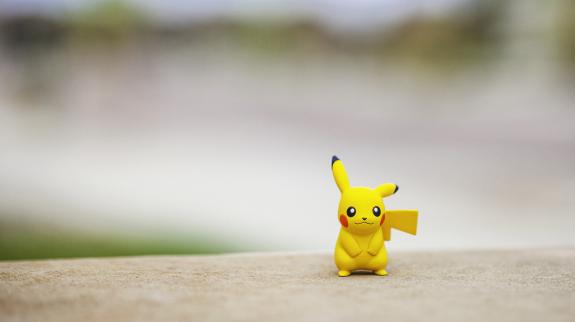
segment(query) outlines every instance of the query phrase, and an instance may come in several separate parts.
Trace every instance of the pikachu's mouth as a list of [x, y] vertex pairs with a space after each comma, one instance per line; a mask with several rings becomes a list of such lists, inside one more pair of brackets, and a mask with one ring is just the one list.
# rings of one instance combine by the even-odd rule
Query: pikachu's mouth
[[373, 223], [365, 222], [361, 222], [357, 223], [354, 224], [358, 225], [364, 224], [373, 225]]

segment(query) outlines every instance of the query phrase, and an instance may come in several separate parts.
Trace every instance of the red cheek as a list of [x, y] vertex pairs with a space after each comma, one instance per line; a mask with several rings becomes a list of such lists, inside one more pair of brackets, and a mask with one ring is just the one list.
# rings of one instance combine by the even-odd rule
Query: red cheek
[[380, 225], [384, 225], [383, 224], [385, 220], [385, 214], [382, 214], [381, 221], [380, 220]]
[[348, 220], [346, 216], [342, 215], [339, 216], [341, 217], [339, 217], [341, 225], [347, 228], [348, 226]]

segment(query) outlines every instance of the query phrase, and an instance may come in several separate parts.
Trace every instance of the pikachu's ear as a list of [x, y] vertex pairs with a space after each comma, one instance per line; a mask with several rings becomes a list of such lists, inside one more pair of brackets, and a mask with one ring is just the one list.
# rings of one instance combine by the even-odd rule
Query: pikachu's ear
[[399, 188], [396, 184], [390, 183], [386, 183], [377, 187], [376, 189], [382, 198], [395, 194], [398, 190]]
[[332, 172], [337, 186], [342, 193], [350, 187], [349, 179], [347, 175], [346, 171], [341, 160], [336, 156], [334, 155], [332, 158]]

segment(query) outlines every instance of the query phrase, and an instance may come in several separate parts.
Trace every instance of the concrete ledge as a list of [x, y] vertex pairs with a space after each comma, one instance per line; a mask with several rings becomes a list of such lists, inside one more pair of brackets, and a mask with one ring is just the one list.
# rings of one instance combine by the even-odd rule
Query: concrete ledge
[[174, 320], [203, 321], [483, 321], [572, 321], [575, 316], [575, 249], [555, 249], [557, 250], [391, 253], [390, 276], [384, 277], [362, 274], [338, 278], [330, 254], [253, 254], [210, 256], [168, 256], [38, 261], [0, 262], [0, 321], [170, 321]]

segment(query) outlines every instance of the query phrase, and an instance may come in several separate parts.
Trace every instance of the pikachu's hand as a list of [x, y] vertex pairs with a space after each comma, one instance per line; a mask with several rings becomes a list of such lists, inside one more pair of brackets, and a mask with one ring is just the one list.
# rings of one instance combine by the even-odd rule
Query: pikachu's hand
[[361, 254], [363, 250], [362, 249], [350, 233], [344, 230], [340, 230], [339, 242], [347, 254], [352, 257], [356, 257]]
[[383, 234], [381, 229], [374, 234], [374, 235], [370, 241], [369, 245], [367, 250], [369, 254], [373, 256], [377, 255], [383, 246]]
[[352, 257], [354, 258], [360, 255], [363, 251], [361, 248], [356, 248], [358, 249], [351, 250], [348, 254]]
[[380, 249], [378, 248], [376, 248], [370, 245], [369, 250], [368, 248], [368, 253], [373, 256], [377, 255], [378, 254]]

